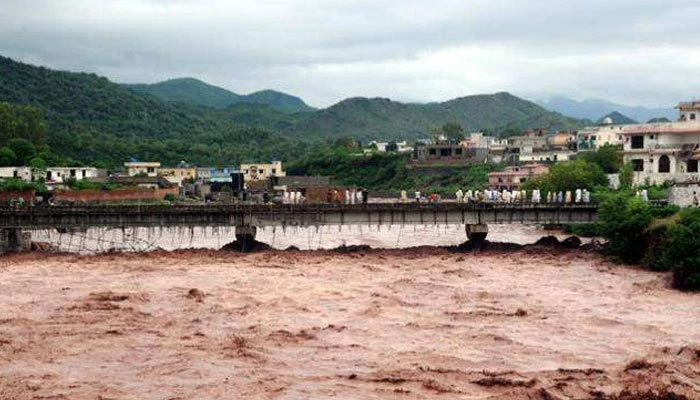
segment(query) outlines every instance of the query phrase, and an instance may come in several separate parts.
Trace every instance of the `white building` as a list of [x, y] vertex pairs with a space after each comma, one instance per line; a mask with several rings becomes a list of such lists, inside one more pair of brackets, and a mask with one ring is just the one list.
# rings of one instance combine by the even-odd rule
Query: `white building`
[[610, 145], [623, 145], [623, 132], [625, 125], [613, 124], [611, 117], [606, 117], [604, 120], [602, 125], [591, 127], [586, 127], [577, 132], [577, 147], [579, 151], [594, 150], [607, 144]]
[[682, 182], [697, 180], [700, 178], [698, 171], [698, 160], [700, 160], [700, 101], [679, 104], [680, 116], [679, 121], [674, 122], [628, 125], [621, 131], [624, 139], [623, 152], [623, 159], [625, 163], [631, 163], [634, 171], [634, 184], [648, 183], [659, 184], [669, 181]]
[[133, 161], [124, 163], [124, 167], [127, 175], [130, 176], [134, 176], [144, 174], [149, 177], [156, 177], [161, 166], [161, 162], [145, 162]]
[[567, 150], [543, 150], [541, 151], [532, 152], [526, 153], [520, 153], [518, 157], [518, 162], [526, 162], [530, 163], [535, 162], [556, 162], [567, 161], [577, 153]]
[[4, 179], [17, 178], [30, 183], [33, 179], [33, 174], [31, 168], [23, 166], [21, 167], [0, 167], [0, 179]]
[[91, 167], [47, 167], [45, 173], [45, 179], [47, 184], [52, 183], [62, 183], [69, 179], [78, 181], [85, 179], [94, 179], [99, 177], [99, 172], [97, 168]]
[[272, 161], [272, 163], [254, 163], [241, 164], [240, 170], [244, 175], [244, 180], [245, 182], [270, 179], [270, 177], [275, 176], [279, 177], [286, 176], [286, 172], [282, 170], [282, 165], [281, 161]]

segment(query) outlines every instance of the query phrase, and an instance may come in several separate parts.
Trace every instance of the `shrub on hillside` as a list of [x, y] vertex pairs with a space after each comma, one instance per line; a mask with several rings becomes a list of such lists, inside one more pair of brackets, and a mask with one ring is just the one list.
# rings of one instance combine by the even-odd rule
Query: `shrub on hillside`
[[684, 290], [700, 290], [700, 209], [694, 208], [681, 211], [676, 221], [668, 226], [660, 256], [659, 265], [673, 272], [673, 283], [674, 287]]
[[612, 255], [627, 263], [639, 263], [645, 254], [645, 239], [644, 232], [653, 219], [651, 207], [647, 202], [635, 197], [631, 197], [624, 193], [609, 196], [601, 205], [599, 209], [598, 221], [600, 234], [609, 240], [605, 249]]

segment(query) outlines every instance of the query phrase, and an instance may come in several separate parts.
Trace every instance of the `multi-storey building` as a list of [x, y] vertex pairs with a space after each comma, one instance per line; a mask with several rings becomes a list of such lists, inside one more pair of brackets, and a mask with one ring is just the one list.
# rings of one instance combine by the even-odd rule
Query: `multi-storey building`
[[660, 184], [667, 181], [683, 182], [700, 179], [698, 171], [698, 160], [700, 160], [700, 101], [679, 103], [680, 116], [678, 122], [670, 122], [627, 125], [622, 129], [623, 143], [623, 161], [632, 164], [635, 184], [647, 183]]
[[577, 134], [577, 147], [579, 151], [591, 150], [595, 150], [605, 145], [611, 145], [618, 146], [623, 144], [623, 129], [626, 125], [614, 124], [613, 125], [612, 118], [606, 117], [601, 125], [592, 127], [586, 127], [580, 130]]

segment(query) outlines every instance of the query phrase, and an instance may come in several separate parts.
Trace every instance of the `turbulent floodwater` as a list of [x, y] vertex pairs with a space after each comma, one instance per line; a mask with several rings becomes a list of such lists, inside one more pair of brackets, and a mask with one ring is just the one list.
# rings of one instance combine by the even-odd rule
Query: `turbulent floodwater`
[[[700, 296], [670, 290], [665, 275], [612, 264], [592, 253], [531, 247], [515, 252], [461, 254], [434, 247], [386, 250], [290, 252], [276, 251], [248, 254], [201, 250], [158, 251], [149, 253], [69, 254], [20, 254], [0, 257], [0, 399], [198, 399], [265, 398], [422, 399], [427, 398], [498, 399], [606, 399], [627, 392], [632, 400], [647, 392], [664, 393], [667, 399], [700, 399]], [[290, 245], [314, 248], [363, 243], [378, 247], [407, 247], [426, 244], [456, 244], [465, 240], [462, 227], [437, 228], [395, 230], [258, 232], [258, 239], [283, 249]], [[151, 246], [216, 247], [232, 240], [233, 233], [214, 236], [171, 232]], [[536, 241], [543, 230], [502, 226], [493, 230], [489, 239], [525, 243]]]

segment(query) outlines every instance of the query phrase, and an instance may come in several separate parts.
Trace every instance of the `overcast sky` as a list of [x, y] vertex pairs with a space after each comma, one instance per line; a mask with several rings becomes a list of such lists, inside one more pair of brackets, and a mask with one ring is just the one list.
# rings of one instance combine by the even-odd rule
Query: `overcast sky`
[[94, 72], [121, 83], [150, 83], [176, 77], [192, 76], [241, 94], [271, 88], [299, 96], [312, 106], [325, 107], [351, 96], [387, 97], [402, 101], [440, 101], [465, 95], [506, 91], [532, 99], [561, 94], [575, 99], [600, 98], [629, 105], [668, 106], [700, 96], [700, 0], [691, 0], [301, 0], [3, 0], [0, 9], [0, 54], [22, 61], [66, 70]]

